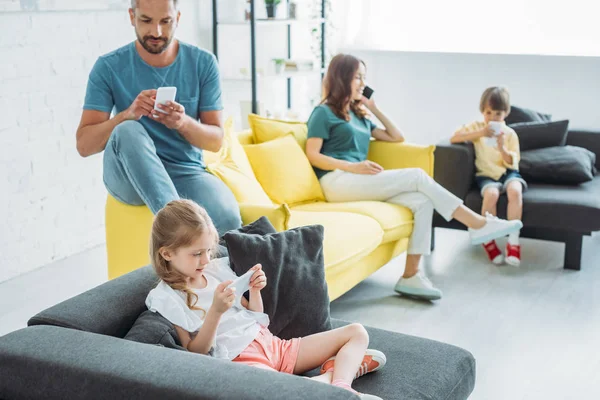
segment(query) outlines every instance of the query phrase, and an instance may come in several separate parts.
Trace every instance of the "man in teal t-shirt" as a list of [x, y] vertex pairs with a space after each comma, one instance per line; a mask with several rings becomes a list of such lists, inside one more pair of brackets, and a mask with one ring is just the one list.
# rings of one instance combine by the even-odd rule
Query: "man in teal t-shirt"
[[[104, 183], [109, 193], [123, 203], [134, 205], [146, 204], [154, 214], [170, 201], [181, 198], [191, 199], [205, 208], [213, 220], [220, 234], [240, 226], [241, 222], [238, 205], [231, 191], [217, 178], [206, 171], [201, 149], [216, 151], [220, 148], [223, 136], [220, 78], [217, 61], [212, 54], [177, 40], [174, 35], [180, 16], [176, 0], [132, 0], [132, 7], [129, 11], [131, 22], [135, 29], [137, 40], [99, 58], [90, 72], [80, 126], [77, 131], [77, 150], [84, 157], [104, 151]], [[172, 85], [177, 88], [176, 100], [163, 108], [164, 114], [154, 110], [156, 88]]]

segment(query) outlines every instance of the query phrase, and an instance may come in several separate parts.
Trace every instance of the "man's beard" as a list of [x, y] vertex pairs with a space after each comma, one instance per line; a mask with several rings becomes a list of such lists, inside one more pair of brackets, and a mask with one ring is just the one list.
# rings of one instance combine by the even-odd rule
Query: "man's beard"
[[[145, 50], [152, 54], [160, 54], [165, 51], [171, 42], [173, 38], [161, 37], [155, 37], [148, 35], [143, 38], [136, 34], [138, 40], [142, 46]], [[162, 41], [164, 43], [154, 46], [148, 42], [152, 39], [157, 39]]]

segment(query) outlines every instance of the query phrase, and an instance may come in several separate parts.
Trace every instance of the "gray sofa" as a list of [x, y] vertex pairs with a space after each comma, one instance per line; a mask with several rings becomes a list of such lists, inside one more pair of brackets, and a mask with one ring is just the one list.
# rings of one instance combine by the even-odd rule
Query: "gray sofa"
[[[521, 236], [531, 238], [561, 242], [565, 243], [564, 268], [577, 270], [581, 268], [582, 237], [600, 230], [600, 175], [591, 181], [575, 186], [529, 183], [529, 189], [523, 195], [523, 228]], [[475, 156], [473, 144], [461, 144], [455, 145], [445, 142], [438, 145], [435, 152], [434, 178], [440, 184], [465, 201], [466, 206], [477, 212], [481, 212], [482, 198], [474, 182], [475, 170], [474, 160]], [[585, 148], [596, 154], [596, 166], [600, 169], [600, 132], [580, 130], [571, 130], [568, 134], [566, 144]], [[437, 213], [433, 222], [433, 227], [464, 229], [464, 226], [455, 221], [447, 222]], [[501, 196], [498, 205], [498, 215], [506, 219], [507, 196]]]
[[[28, 327], [0, 337], [0, 399], [167, 399], [171, 398], [184, 399], [359, 399], [347, 391], [294, 376], [266, 371], [183, 351], [123, 339], [140, 314], [146, 310], [144, 302], [148, 292], [158, 280], [151, 268], [144, 267], [52, 307], [31, 318]], [[384, 369], [356, 380], [356, 390], [379, 395], [385, 399], [466, 399], [473, 390], [475, 382], [475, 359], [465, 350], [442, 343], [377, 329], [369, 328], [371, 347], [380, 349], [387, 354], [388, 364]], [[332, 320], [334, 327], [345, 325], [344, 321]]]

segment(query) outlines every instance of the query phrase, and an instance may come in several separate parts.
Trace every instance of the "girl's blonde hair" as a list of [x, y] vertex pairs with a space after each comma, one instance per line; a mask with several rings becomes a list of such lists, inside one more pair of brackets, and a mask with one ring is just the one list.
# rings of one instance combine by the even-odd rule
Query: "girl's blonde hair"
[[186, 294], [186, 303], [190, 309], [206, 311], [195, 305], [199, 297], [187, 286], [186, 277], [175, 269], [170, 264], [161, 254], [161, 250], [175, 251], [181, 247], [189, 246], [203, 234], [208, 233], [212, 239], [212, 244], [210, 250], [215, 251], [218, 244], [218, 233], [211, 219], [205, 210], [196, 203], [190, 200], [176, 200], [170, 202], [156, 214], [153, 222], [150, 243], [150, 256], [153, 267], [158, 277], [175, 290], [180, 290]]

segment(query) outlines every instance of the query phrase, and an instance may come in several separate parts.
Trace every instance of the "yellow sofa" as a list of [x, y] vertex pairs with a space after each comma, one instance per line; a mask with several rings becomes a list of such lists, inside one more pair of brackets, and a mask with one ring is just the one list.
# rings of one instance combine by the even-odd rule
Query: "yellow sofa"
[[[240, 204], [241, 215], [244, 225], [266, 215], [278, 231], [311, 224], [321, 224], [325, 227], [324, 248], [325, 272], [331, 301], [336, 299], [398, 255], [406, 251], [409, 237], [412, 231], [412, 213], [405, 207], [374, 201], [331, 203], [325, 202], [313, 172], [306, 172], [308, 160], [300, 160], [296, 149], [282, 137], [287, 133], [297, 141], [300, 149], [306, 140], [306, 125], [300, 125], [287, 129], [289, 123], [255, 118], [252, 130], [236, 134], [228, 131], [222, 150], [218, 153], [205, 153], [208, 169], [223, 180], [231, 188]], [[146, 206], [132, 206], [121, 203], [109, 195], [106, 204], [106, 232], [109, 280], [149, 264], [148, 245], [152, 214]], [[435, 147], [373, 141], [370, 147], [368, 158], [388, 169], [420, 167], [433, 177], [433, 154]], [[261, 147], [257, 142], [261, 141], [280, 140]], [[276, 133], [265, 139], [263, 134], [272, 128]], [[292, 199], [291, 203], [276, 202], [273, 198]], [[279, 161], [281, 168], [264, 165]], [[296, 164], [285, 166], [291, 160]]]

